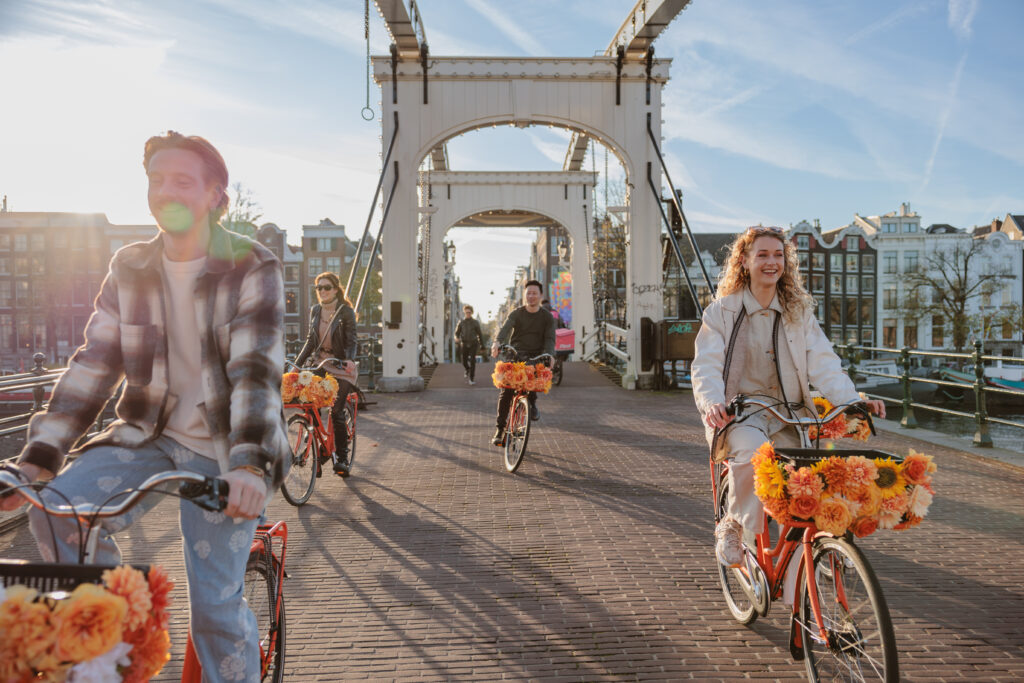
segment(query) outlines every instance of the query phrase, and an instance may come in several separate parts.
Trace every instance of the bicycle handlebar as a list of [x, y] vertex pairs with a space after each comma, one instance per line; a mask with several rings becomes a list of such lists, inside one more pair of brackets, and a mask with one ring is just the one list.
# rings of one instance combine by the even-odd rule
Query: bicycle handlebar
[[229, 485], [223, 480], [185, 471], [173, 471], [158, 473], [148, 478], [136, 489], [127, 494], [123, 501], [116, 504], [96, 505], [89, 503], [74, 505], [52, 505], [43, 500], [39, 493], [18, 477], [12, 469], [2, 468], [0, 472], [0, 498], [17, 493], [33, 506], [55, 517], [70, 518], [106, 518], [118, 516], [133, 508], [146, 494], [164, 484], [177, 481], [181, 483], [177, 493], [205, 509], [220, 512], [226, 507]]
[[315, 366], [307, 366], [301, 367], [293, 362], [286, 359], [286, 364], [300, 371], [303, 370], [310, 370], [315, 371], [324, 369], [326, 365], [333, 364], [343, 368], [345, 362], [349, 362], [334, 357], [330, 357], [323, 360]]
[[[782, 414], [777, 408], [786, 404], [779, 401], [770, 402], [765, 399], [738, 394], [729, 403], [726, 407], [726, 414], [741, 419], [744, 408], [751, 405], [765, 409], [784, 424], [801, 428], [821, 425], [829, 422], [844, 413], [856, 413], [867, 419], [872, 434], [874, 434], [874, 427], [871, 419], [870, 412], [862, 402], [853, 402], [836, 406], [824, 416], [804, 417], [794, 417]], [[803, 407], [802, 403], [789, 405]]]
[[[539, 355], [525, 360], [526, 363], [532, 364], [543, 361], [546, 365], [550, 366], [554, 359], [552, 355], [547, 353], [543, 353]], [[499, 349], [499, 355], [505, 355], [505, 357], [516, 358], [519, 356], [519, 352], [512, 346], [508, 344], [502, 344]]]

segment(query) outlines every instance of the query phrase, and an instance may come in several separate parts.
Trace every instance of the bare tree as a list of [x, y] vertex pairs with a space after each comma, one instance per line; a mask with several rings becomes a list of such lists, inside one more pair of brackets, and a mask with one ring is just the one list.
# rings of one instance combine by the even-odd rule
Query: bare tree
[[231, 186], [233, 198], [221, 222], [228, 229], [251, 237], [255, 237], [257, 227], [256, 223], [263, 215], [261, 206], [254, 198], [253, 193], [240, 182], [237, 182]]
[[952, 339], [955, 350], [960, 353], [967, 344], [974, 320], [971, 311], [973, 301], [984, 296], [991, 296], [999, 289], [1004, 281], [1013, 278], [1009, 271], [980, 266], [979, 261], [985, 259], [986, 243], [984, 239], [964, 235], [958, 237], [951, 247], [938, 246], [927, 254], [922, 266], [903, 274], [904, 295], [898, 310], [905, 319], [917, 321], [928, 316], [941, 318]]

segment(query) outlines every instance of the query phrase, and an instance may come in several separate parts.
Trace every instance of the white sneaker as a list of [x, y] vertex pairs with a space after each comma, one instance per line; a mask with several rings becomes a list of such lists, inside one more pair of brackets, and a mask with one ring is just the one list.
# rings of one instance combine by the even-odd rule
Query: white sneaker
[[715, 552], [718, 560], [723, 566], [734, 567], [739, 566], [743, 561], [743, 546], [742, 537], [743, 527], [738, 521], [731, 517], [726, 517], [717, 524], [715, 531], [716, 543]]
[[475, 381], [473, 380], [469, 380], [469, 385], [474, 385], [475, 383]]

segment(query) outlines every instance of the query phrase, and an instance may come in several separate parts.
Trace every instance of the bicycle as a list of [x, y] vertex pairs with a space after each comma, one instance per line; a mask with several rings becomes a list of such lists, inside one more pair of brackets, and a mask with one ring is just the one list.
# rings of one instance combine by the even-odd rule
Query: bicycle
[[[530, 405], [529, 398], [530, 390], [520, 386], [515, 391], [509, 410], [505, 427], [503, 460], [507, 471], [513, 473], [517, 470], [521, 463], [525, 454], [530, 432]], [[506, 344], [501, 347], [499, 352], [506, 362], [514, 362], [519, 356], [518, 352], [511, 346]], [[553, 359], [551, 355], [546, 353], [525, 360], [525, 365], [535, 365], [541, 363], [550, 366]]]
[[[0, 469], [0, 496], [12, 491], [50, 516], [77, 519], [80, 533], [79, 563], [32, 563], [15, 560], [0, 560], [0, 586], [20, 584], [44, 593], [73, 590], [80, 583], [101, 583], [103, 572], [114, 566], [92, 564], [100, 531], [98, 521], [127, 513], [150, 491], [186, 498], [206, 510], [217, 512], [224, 510], [227, 500], [227, 482], [187, 471], [168, 471], [151, 476], [136, 489], [115, 494], [111, 499], [125, 496], [121, 503], [64, 505], [47, 504], [40, 496], [35, 485], [24, 484], [11, 470]], [[284, 677], [285, 634], [283, 585], [287, 539], [287, 524], [281, 521], [272, 524], [258, 526], [250, 547], [245, 577], [246, 598], [256, 617], [260, 639], [261, 680], [279, 683]], [[187, 642], [181, 681], [185, 683], [202, 683], [202, 671], [189, 634]], [[175, 482], [181, 483], [176, 494], [160, 488]]]
[[[302, 411], [290, 416], [286, 422], [292, 453], [292, 461], [288, 472], [282, 483], [281, 491], [285, 499], [294, 506], [300, 506], [307, 502], [314, 490], [316, 481], [322, 474], [322, 467], [335, 451], [335, 437], [333, 420], [329, 416], [326, 421], [321, 418], [320, 410], [310, 403], [286, 403], [284, 408]], [[291, 366], [299, 370], [321, 371], [329, 364], [343, 367], [350, 380], [340, 379], [352, 385], [343, 407], [349, 446], [348, 466], [350, 471], [356, 452], [356, 423], [361, 396], [356, 383], [358, 375], [357, 364], [351, 361], [341, 361], [335, 358], [328, 358], [312, 368], [300, 368], [289, 362]], [[347, 476], [347, 471], [341, 476]]]
[[[795, 660], [803, 660], [809, 680], [874, 680], [895, 681], [899, 679], [898, 659], [893, 624], [876, 574], [848, 531], [841, 537], [819, 530], [813, 521], [791, 519], [781, 524], [765, 512], [763, 531], [755, 536], [753, 545], [744, 541], [744, 561], [737, 567], [718, 566], [721, 585], [730, 613], [744, 626], [768, 614], [772, 600], [782, 597], [791, 561], [798, 556], [796, 579], [797, 593], [790, 617], [790, 651]], [[828, 423], [844, 412], [854, 411], [867, 420], [871, 433], [875, 433], [868, 412], [858, 404], [839, 406], [820, 417], [791, 417], [777, 410], [782, 402], [740, 395], [731, 400], [726, 412], [736, 417], [731, 424], [744, 421], [743, 409], [753, 406], [765, 410], [785, 424], [796, 427], [803, 447], [774, 449], [775, 454], [800, 468], [831, 456], [895, 457], [888, 452], [866, 449], [812, 449], [808, 429]], [[727, 513], [729, 462], [716, 462], [711, 458], [712, 491], [716, 525]], [[772, 544], [769, 522], [776, 526], [776, 541]]]

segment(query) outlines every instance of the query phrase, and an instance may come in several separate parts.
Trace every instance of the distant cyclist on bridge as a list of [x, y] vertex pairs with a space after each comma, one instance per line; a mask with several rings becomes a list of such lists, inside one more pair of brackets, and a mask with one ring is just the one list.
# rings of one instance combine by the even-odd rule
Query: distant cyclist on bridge
[[475, 384], [475, 371], [477, 350], [484, 347], [482, 332], [479, 322], [473, 316], [474, 310], [471, 305], [467, 304], [463, 307], [464, 317], [457, 325], [455, 331], [455, 336], [460, 346], [465, 375], [470, 385]]
[[[506, 343], [514, 347], [521, 358], [534, 357], [545, 353], [554, 355], [555, 335], [555, 320], [549, 312], [541, 307], [542, 285], [538, 280], [530, 280], [525, 283], [523, 290], [524, 305], [512, 311], [496, 335], [491, 348], [491, 356], [497, 358], [501, 346]], [[496, 430], [492, 442], [496, 446], [503, 445], [505, 428], [510, 404], [515, 393], [514, 389], [500, 389], [496, 419]], [[531, 392], [529, 398], [531, 419], [536, 420], [540, 418], [536, 405], [536, 394]]]

